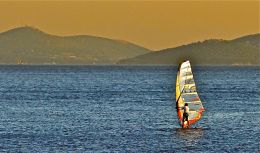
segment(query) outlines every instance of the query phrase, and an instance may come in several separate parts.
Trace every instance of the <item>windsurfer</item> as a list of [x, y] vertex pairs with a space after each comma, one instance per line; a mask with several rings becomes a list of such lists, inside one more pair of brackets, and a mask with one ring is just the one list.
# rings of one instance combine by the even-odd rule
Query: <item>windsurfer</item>
[[186, 62], [181, 63], [180, 67], [179, 67], [176, 79], [176, 105], [177, 115], [180, 120], [180, 125], [181, 123], [182, 128], [187, 128], [191, 125], [197, 122], [202, 116], [202, 112], [206, 110], [203, 107], [202, 103], [196, 90], [196, 86], [194, 80], [193, 74], [192, 73], [191, 66], [189, 61], [184, 61]]
[[183, 115], [183, 124], [184, 126], [184, 122], [187, 121], [187, 125], [189, 126], [189, 122], [188, 118], [189, 114], [188, 115], [189, 111], [188, 103], [185, 103], [184, 107], [182, 109], [184, 110]]

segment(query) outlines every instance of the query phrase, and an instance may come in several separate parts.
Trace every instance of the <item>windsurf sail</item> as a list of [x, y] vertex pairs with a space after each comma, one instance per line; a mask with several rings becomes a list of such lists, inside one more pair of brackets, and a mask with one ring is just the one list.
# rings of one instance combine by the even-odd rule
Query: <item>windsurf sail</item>
[[[176, 108], [178, 117], [183, 128], [185, 128], [193, 124], [198, 121], [201, 117], [202, 116], [202, 112], [205, 111], [196, 89], [196, 87], [192, 71], [191, 66], [189, 61], [186, 61], [180, 64], [177, 75], [176, 84]], [[185, 103], [187, 103], [189, 108], [188, 119], [188, 123], [186, 120], [183, 124], [183, 115], [184, 111], [183, 106], [184, 108]]]

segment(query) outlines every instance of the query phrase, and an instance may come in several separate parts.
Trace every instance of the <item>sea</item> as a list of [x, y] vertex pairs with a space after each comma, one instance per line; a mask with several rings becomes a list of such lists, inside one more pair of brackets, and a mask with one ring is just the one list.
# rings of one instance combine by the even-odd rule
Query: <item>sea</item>
[[92, 153], [115, 152], [153, 153], [194, 152], [210, 153], [214, 152], [260, 152], [260, 67], [220, 67], [202, 67], [193, 66], [193, 71], [197, 89], [205, 110], [201, 119], [188, 129], [181, 129], [175, 108], [175, 84], [177, 67], [171, 66], [49, 66], [3, 65], [0, 68], [0, 152], [9, 152], [13, 153], [22, 152], [52, 152], [68, 152], [79, 153], [88, 152]]

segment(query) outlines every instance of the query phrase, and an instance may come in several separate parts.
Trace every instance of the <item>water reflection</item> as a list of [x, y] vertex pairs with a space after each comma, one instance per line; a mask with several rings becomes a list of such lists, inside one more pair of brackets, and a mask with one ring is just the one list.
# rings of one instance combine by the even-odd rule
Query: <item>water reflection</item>
[[196, 141], [203, 137], [203, 135], [206, 129], [200, 128], [185, 128], [187, 129], [180, 128], [176, 128], [175, 133], [176, 131], [176, 136], [180, 139], [186, 140], [191, 142]]

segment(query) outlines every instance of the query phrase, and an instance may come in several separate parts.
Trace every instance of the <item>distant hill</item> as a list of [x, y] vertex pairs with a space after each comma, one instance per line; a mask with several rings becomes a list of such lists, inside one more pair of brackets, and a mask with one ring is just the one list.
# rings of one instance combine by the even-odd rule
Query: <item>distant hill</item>
[[35, 28], [25, 26], [0, 33], [0, 64], [80, 64], [124, 64], [147, 65], [155, 65], [159, 64], [176, 65], [182, 60], [189, 59], [193, 65], [260, 65], [260, 34], [257, 34], [246, 36], [232, 40], [217, 40], [215, 39], [198, 42], [174, 48], [170, 48], [153, 52], [150, 50], [125, 41], [85, 35], [69, 36], [64, 37], [47, 34]]
[[159, 64], [176, 65], [185, 59], [189, 59], [193, 65], [260, 65], [260, 34], [256, 34], [252, 35], [246, 36], [232, 40], [216, 40], [214, 39], [210, 40], [206, 40], [202, 42], [198, 42], [174, 48], [170, 48], [155, 52], [153, 52], [142, 55], [132, 58], [119, 61], [118, 64], [122, 64], [153, 65]]
[[0, 64], [15, 64], [19, 63], [30, 64], [113, 64], [117, 62], [122, 59], [130, 58], [150, 52], [150, 50], [125, 41], [109, 39], [98, 37], [84, 35], [76, 36], [72, 36], [62, 37], [48, 34], [41, 31], [35, 28], [26, 26], [24, 27], [17, 28], [1, 33], [0, 34]]

